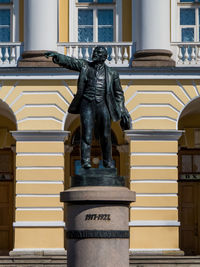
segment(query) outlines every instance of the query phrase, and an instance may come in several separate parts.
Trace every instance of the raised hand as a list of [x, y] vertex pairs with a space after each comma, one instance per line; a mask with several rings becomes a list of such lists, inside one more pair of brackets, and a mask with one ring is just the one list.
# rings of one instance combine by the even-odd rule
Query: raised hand
[[44, 53], [46, 54], [44, 54], [46, 58], [53, 57], [57, 56], [58, 54], [58, 53], [50, 51], [46, 52]]

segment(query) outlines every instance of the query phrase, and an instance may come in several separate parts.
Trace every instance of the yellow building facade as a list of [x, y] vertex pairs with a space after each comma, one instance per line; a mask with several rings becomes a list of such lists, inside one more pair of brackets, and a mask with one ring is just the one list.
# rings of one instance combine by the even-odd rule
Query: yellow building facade
[[[197, 41], [187, 39], [192, 34], [187, 30], [198, 26], [184, 23], [185, 14], [192, 18], [191, 11], [200, 4], [193, 1], [148, 0], [102, 1], [46, 0], [27, 0], [11, 1], [0, 1], [0, 19], [9, 14], [9, 23], [5, 21], [1, 24], [11, 30], [0, 41], [0, 193], [0, 254], [64, 254], [66, 250], [65, 241], [65, 207], [60, 201], [59, 193], [70, 187], [70, 176], [75, 174], [79, 167], [80, 120], [78, 115], [68, 114], [68, 108], [77, 90], [78, 73], [58, 67], [43, 56], [45, 50], [56, 50], [61, 53], [82, 58], [90, 59], [91, 49], [100, 43], [108, 47], [109, 57], [107, 64], [118, 70], [125, 97], [125, 104], [132, 118], [132, 129], [123, 133], [118, 122], [112, 124], [113, 157], [119, 174], [126, 177], [128, 187], [136, 192], [136, 202], [130, 206], [130, 253], [137, 254], [175, 255], [179, 254], [198, 255], [200, 246], [198, 239], [200, 224], [198, 191], [200, 187], [200, 140], [199, 104], [200, 100], [199, 57], [199, 45]], [[94, 139], [92, 149], [92, 161], [95, 168], [100, 167], [101, 155], [98, 143]], [[176, 14], [180, 14], [180, 24], [173, 24]], [[175, 29], [180, 29], [180, 35], [176, 36]], [[151, 28], [148, 19], [149, 15], [152, 19]], [[92, 16], [92, 23], [86, 19]], [[88, 36], [94, 39], [87, 40]]]

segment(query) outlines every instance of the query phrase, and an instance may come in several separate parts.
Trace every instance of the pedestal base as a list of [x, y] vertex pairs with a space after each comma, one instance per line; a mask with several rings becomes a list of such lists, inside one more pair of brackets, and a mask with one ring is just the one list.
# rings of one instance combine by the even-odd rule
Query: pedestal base
[[[73, 187], [61, 193], [61, 201], [67, 203], [67, 213], [66, 217], [67, 227], [67, 245], [68, 267], [111, 267], [109, 266], [125, 267], [129, 267], [129, 228], [128, 224], [129, 220], [129, 203], [135, 201], [135, 193], [123, 186], [101, 186], [100, 180], [97, 179], [99, 186], [95, 186], [95, 178], [94, 176], [93, 186], [85, 186]], [[108, 179], [111, 179], [115, 177], [114, 171], [109, 171], [112, 173]], [[83, 180], [85, 185], [87, 184], [87, 176], [85, 175]], [[91, 184], [91, 175], [88, 180]], [[90, 174], [95, 171], [89, 170]], [[99, 170], [101, 174], [103, 171]], [[72, 180], [76, 178], [73, 176]]]
[[26, 51], [22, 54], [22, 58], [18, 63], [18, 67], [54, 67], [58, 68], [59, 67], [57, 64], [53, 63], [52, 58], [47, 58], [44, 56], [45, 52], [47, 52], [46, 50], [42, 50], [40, 51]]
[[148, 49], [150, 50], [145, 50], [137, 51], [134, 55], [134, 59], [132, 62], [132, 66], [135, 67], [173, 67], [175, 66], [175, 62], [172, 58], [171, 60], [172, 53], [171, 51], [165, 50], [161, 50], [151, 49], [153, 50]]

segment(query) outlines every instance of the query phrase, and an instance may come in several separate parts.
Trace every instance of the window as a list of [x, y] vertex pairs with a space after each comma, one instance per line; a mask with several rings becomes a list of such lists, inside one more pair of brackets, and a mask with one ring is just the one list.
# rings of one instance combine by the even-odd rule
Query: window
[[0, 42], [7, 42], [11, 41], [11, 4], [10, 0], [0, 0]]
[[[111, 42], [118, 41], [121, 37], [121, 31], [119, 25], [121, 25], [120, 19], [121, 17], [121, 1], [117, 0], [71, 0], [70, 3], [70, 41], [81, 42]], [[119, 16], [115, 15], [119, 13]]]
[[184, 150], [179, 152], [179, 179], [185, 179], [183, 180], [194, 179], [200, 179], [200, 157], [199, 150], [188, 150], [184, 151]]
[[18, 33], [19, 31], [19, 21], [18, 23], [19, 17], [19, 0], [0, 0], [0, 42], [17, 42], [19, 39]]
[[179, 36], [179, 40], [183, 42], [199, 42], [200, 40], [200, 0], [181, 0], [178, 2], [179, 20], [180, 29]]

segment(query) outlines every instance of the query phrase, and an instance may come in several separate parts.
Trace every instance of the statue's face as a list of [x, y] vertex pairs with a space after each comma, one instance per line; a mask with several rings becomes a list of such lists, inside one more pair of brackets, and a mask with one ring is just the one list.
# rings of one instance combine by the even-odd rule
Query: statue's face
[[107, 56], [105, 53], [105, 50], [104, 50], [100, 48], [95, 48], [93, 52], [92, 59], [94, 62], [98, 63], [102, 63], [106, 60]]

